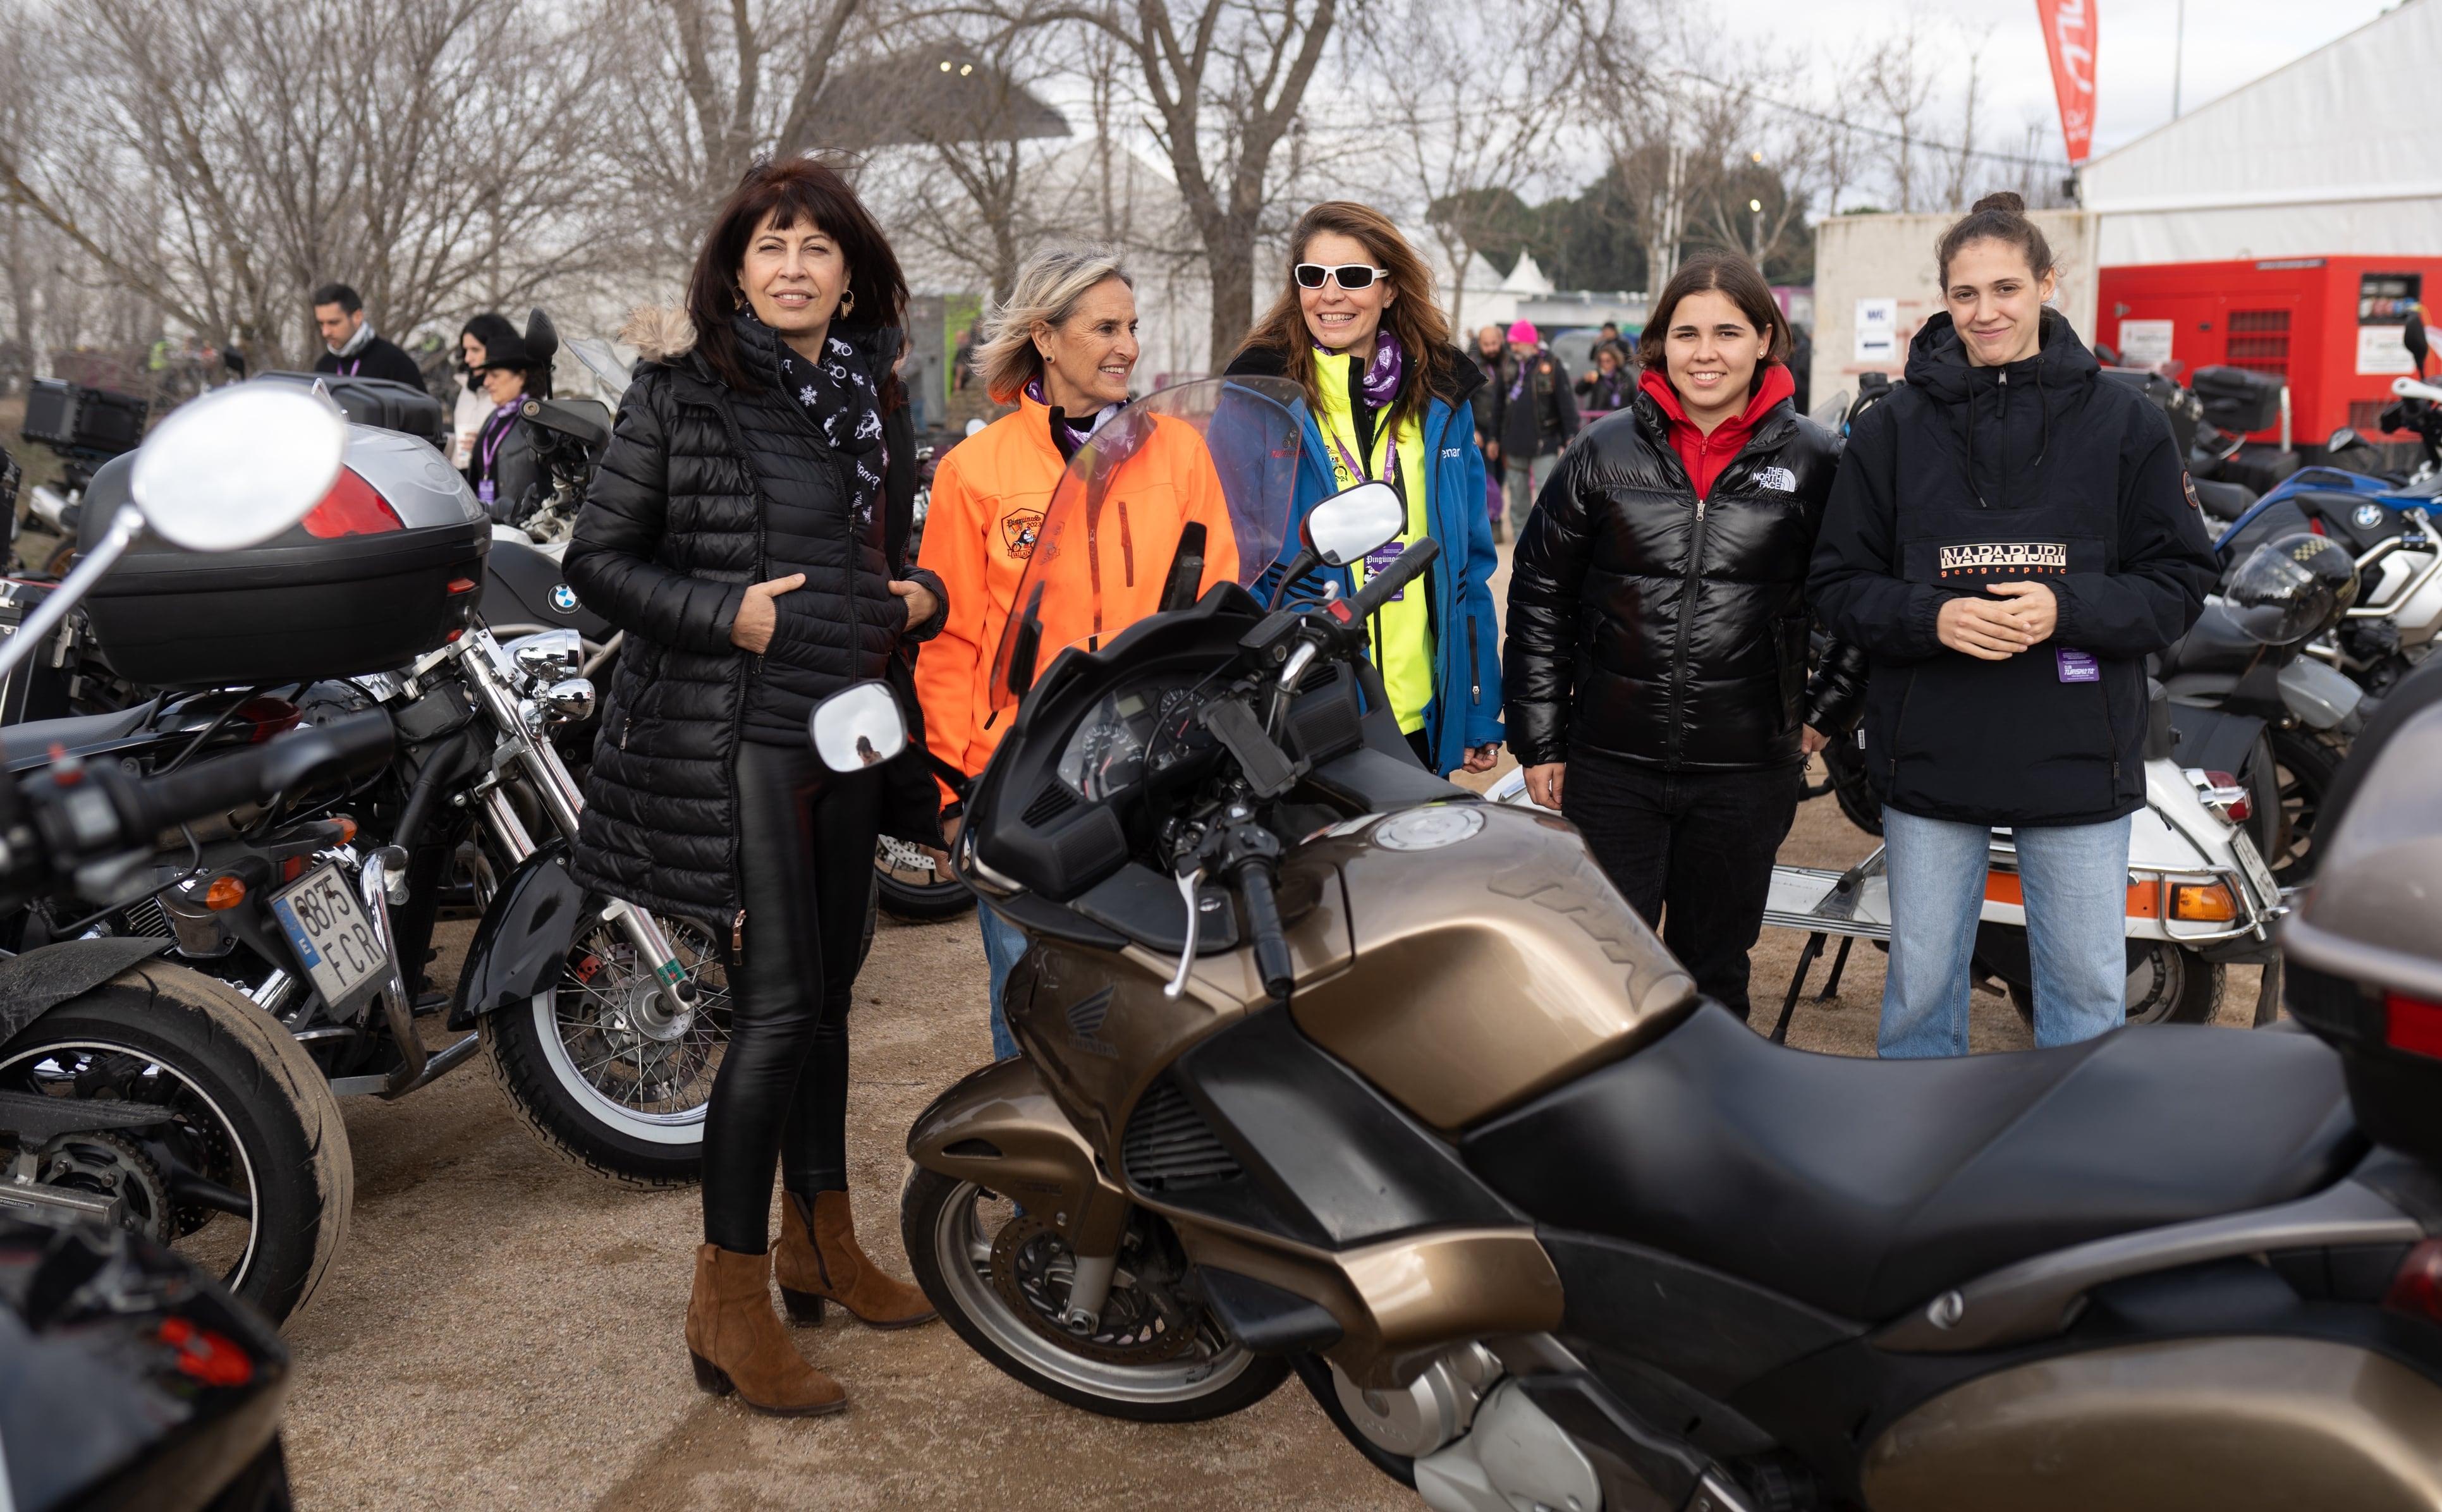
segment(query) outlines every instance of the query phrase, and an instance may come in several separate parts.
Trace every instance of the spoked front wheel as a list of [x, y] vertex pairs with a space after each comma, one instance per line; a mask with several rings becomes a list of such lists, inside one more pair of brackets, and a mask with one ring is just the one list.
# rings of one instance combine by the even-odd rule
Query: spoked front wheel
[[1072, 1327], [1062, 1321], [1074, 1273], [1075, 1252], [1049, 1224], [979, 1186], [919, 1168], [912, 1173], [902, 1196], [902, 1237], [917, 1280], [954, 1330], [990, 1362], [1017, 1380], [1064, 1403], [1114, 1417], [1151, 1422], [1202, 1422], [1242, 1410], [1270, 1394], [1287, 1375], [1287, 1361], [1246, 1351], [1189, 1294], [1186, 1261], [1166, 1223], [1140, 1208], [1132, 1215], [1106, 1303], [1092, 1328]]
[[598, 921], [577, 937], [556, 982], [527, 1001], [485, 1014], [479, 1023], [496, 1077], [521, 1118], [546, 1145], [577, 1164], [622, 1181], [651, 1186], [683, 1185], [700, 1179], [704, 1114], [731, 1028], [726, 971], [704, 932], [689, 923], [656, 915], [697, 991], [687, 1011], [675, 1010], [648, 971], [639, 971], [633, 947], [615, 921]]
[[932, 854], [920, 847], [884, 835], [877, 839], [875, 868], [880, 906], [898, 919], [929, 923], [974, 912], [975, 897], [957, 877], [939, 867]]

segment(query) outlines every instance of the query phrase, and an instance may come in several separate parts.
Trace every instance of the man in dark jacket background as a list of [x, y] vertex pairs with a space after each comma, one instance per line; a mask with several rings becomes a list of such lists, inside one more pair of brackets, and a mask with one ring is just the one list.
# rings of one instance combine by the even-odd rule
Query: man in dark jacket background
[[1879, 1043], [1885, 1056], [1966, 1054], [1968, 972], [1992, 828], [2010, 827], [2028, 912], [2038, 1044], [2064, 1044], [2102, 1032], [2121, 1020], [2128, 817], [2144, 805], [2143, 746], [2149, 698], [2144, 659], [2186, 633], [2217, 573], [2166, 418], [2134, 391], [2107, 381], [2067, 320], [2041, 303], [2053, 285], [2050, 251], [2008, 196], [1992, 196], [1942, 239], [1941, 261], [1947, 303], [1911, 340], [1905, 382], [1856, 422], [1814, 551], [1809, 588], [1815, 610], [1833, 635], [1866, 647], [1872, 665], [1861, 755], [1884, 811], [1894, 933]]
[[1487, 507], [1496, 544], [1509, 539], [1503, 506], [1501, 447], [1503, 410], [1509, 373], [1508, 354], [1502, 327], [1488, 324], [1480, 329], [1468, 355], [1485, 378], [1471, 398], [1476, 441], [1487, 465]]
[[1542, 347], [1537, 327], [1522, 319], [1507, 330], [1510, 359], [1507, 383], [1502, 391], [1501, 461], [1507, 483], [1507, 501], [1512, 530], [1522, 531], [1538, 496], [1579, 424], [1571, 379], [1558, 358]]
[[374, 332], [364, 312], [362, 300], [352, 286], [334, 282], [315, 290], [311, 301], [316, 321], [326, 349], [313, 366], [316, 373], [346, 376], [363, 376], [400, 382], [421, 390], [426, 387], [421, 370], [406, 352]]

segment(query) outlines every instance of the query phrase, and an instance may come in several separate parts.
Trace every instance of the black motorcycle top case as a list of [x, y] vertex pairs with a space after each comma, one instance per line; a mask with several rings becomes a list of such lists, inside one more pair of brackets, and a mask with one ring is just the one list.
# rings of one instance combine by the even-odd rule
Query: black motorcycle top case
[[[103, 660], [120, 676], [137, 684], [168, 688], [274, 683], [396, 669], [446, 641], [466, 624], [480, 598], [490, 537], [489, 520], [462, 478], [433, 447], [393, 431], [352, 425], [341, 480], [308, 519], [253, 549], [222, 555], [192, 555], [149, 536], [139, 540], [85, 602], [84, 611]], [[98, 469], [80, 524], [80, 545], [91, 547], [127, 499], [132, 454]]]
[[319, 384], [352, 423], [401, 432], [422, 439], [437, 447], [447, 443], [449, 417], [442, 403], [423, 388], [380, 378], [298, 372], [271, 372], [259, 374], [252, 381], [288, 384], [307, 388]]

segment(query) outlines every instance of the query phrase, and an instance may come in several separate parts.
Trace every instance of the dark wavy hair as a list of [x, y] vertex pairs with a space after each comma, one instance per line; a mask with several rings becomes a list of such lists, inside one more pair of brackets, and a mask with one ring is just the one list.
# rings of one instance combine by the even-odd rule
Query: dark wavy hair
[[1743, 255], [1724, 250], [1697, 253], [1682, 263], [1653, 304], [1638, 339], [1637, 354], [1642, 368], [1667, 375], [1667, 335], [1678, 304], [1693, 294], [1709, 291], [1722, 293], [1740, 312], [1754, 329], [1768, 338], [1750, 386], [1750, 394], [1758, 392], [1769, 366], [1787, 363], [1794, 348], [1791, 329], [1760, 270]]
[[1315, 342], [1305, 323], [1294, 270], [1314, 237], [1329, 232], [1355, 239], [1389, 274], [1388, 284], [1398, 296], [1383, 314], [1381, 324], [1399, 339], [1406, 367], [1393, 407], [1393, 425], [1422, 415], [1431, 395], [1449, 391], [1457, 355], [1447, 316], [1438, 307], [1432, 272], [1389, 218], [1370, 206], [1339, 200], [1315, 205], [1299, 219], [1290, 236], [1282, 294], [1252, 328], [1241, 351], [1263, 350], [1278, 355], [1286, 376], [1300, 384], [1310, 406], [1320, 400], [1310, 362]]
[[[775, 229], [789, 229], [803, 220], [832, 237], [848, 267], [852, 312], [832, 321], [836, 332], [902, 329], [908, 294], [902, 269], [880, 227], [843, 176], [830, 165], [808, 156], [753, 164], [715, 215], [690, 274], [685, 304], [696, 332], [697, 349], [722, 381], [740, 392], [760, 392], [770, 376], [751, 373], [741, 359], [732, 319], [743, 301], [739, 278], [747, 245], [768, 215]], [[882, 370], [874, 374], [885, 411], [905, 403], [904, 389], [888, 366], [894, 343], [874, 342]]]

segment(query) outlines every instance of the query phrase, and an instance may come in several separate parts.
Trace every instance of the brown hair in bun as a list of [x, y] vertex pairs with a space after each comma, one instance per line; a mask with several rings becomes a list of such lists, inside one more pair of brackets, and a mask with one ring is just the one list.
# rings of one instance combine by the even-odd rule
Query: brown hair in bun
[[1946, 229], [1936, 246], [1941, 283], [1946, 287], [1948, 265], [1961, 248], [1977, 241], [1996, 240], [2016, 247], [2025, 257], [2031, 271], [2037, 280], [2056, 270], [2056, 263], [2046, 237], [2026, 213], [2024, 199], [2014, 191], [2001, 191], [1985, 195], [1975, 203], [1970, 212]]

